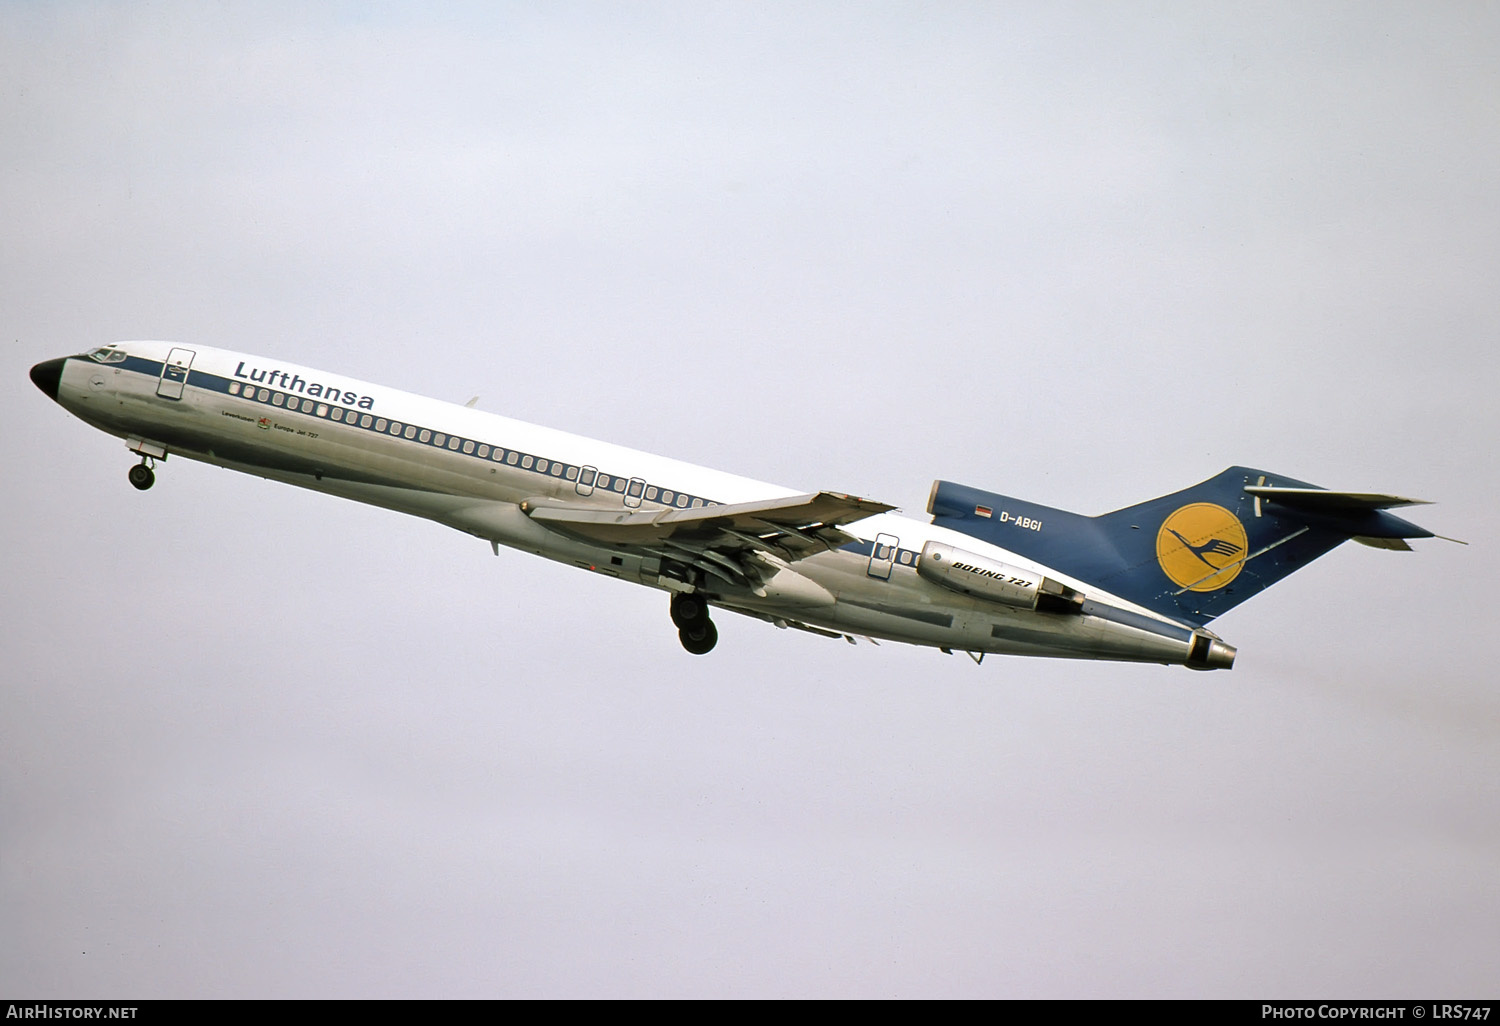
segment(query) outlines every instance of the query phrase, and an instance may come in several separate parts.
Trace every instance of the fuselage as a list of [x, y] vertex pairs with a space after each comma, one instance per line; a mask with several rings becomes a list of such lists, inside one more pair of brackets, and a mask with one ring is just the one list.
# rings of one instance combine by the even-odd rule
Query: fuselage
[[[176, 455], [433, 520], [490, 541], [612, 577], [676, 593], [684, 587], [667, 574], [662, 551], [635, 545], [602, 543], [540, 524], [525, 512], [539, 502], [618, 510], [686, 510], [798, 496], [798, 491], [346, 377], [255, 355], [165, 342], [126, 342], [38, 365], [32, 378], [64, 408], [151, 460]], [[718, 579], [697, 587], [710, 604], [786, 626], [963, 651], [1200, 665], [1205, 634], [974, 537], [893, 513], [880, 513], [844, 526], [852, 542], [784, 564], [761, 587], [745, 588]], [[918, 572], [923, 552], [935, 546], [1037, 575], [1088, 595], [1088, 602], [1064, 615], [965, 593]]]

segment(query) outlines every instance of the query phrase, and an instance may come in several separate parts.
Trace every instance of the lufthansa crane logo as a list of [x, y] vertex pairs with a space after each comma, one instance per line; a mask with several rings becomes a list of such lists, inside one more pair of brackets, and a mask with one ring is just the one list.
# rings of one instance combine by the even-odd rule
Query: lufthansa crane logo
[[1195, 503], [1177, 509], [1162, 524], [1156, 540], [1156, 555], [1162, 570], [1175, 583], [1185, 589], [1198, 592], [1215, 591], [1228, 585], [1242, 569], [1248, 545], [1247, 535], [1241, 522], [1228, 509], [1212, 503]]

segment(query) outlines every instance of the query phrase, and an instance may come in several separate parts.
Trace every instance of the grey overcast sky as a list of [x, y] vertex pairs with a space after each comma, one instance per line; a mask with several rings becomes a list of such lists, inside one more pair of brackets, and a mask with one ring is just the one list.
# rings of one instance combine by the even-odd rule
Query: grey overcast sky
[[[1486, 3], [1017, 3], [244, 4], [38, 3], [0, 5], [0, 418], [12, 468], [0, 501], [0, 993], [31, 997], [818, 996], [1494, 997], [1500, 963], [1500, 723], [1494, 641], [1500, 124], [1500, 7]], [[381, 382], [795, 487], [852, 490], [920, 512], [937, 476], [1094, 514], [1184, 486], [1239, 462], [1324, 484], [1433, 498], [1411, 518], [1470, 547], [1432, 541], [1405, 555], [1346, 546], [1215, 623], [1241, 656], [1232, 673], [962, 656], [830, 641], [723, 614], [711, 657], [681, 652], [661, 594], [612, 583], [411, 519], [173, 458], [148, 494], [128, 487], [126, 449], [50, 404], [26, 379], [32, 362], [143, 336], [247, 350]]]

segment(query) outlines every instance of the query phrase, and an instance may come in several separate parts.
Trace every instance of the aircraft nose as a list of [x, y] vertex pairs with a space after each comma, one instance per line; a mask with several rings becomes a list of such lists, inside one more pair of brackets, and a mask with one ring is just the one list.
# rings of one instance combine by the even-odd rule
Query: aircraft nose
[[34, 384], [50, 398], [57, 401], [58, 393], [63, 369], [67, 357], [40, 362], [30, 369], [30, 377]]

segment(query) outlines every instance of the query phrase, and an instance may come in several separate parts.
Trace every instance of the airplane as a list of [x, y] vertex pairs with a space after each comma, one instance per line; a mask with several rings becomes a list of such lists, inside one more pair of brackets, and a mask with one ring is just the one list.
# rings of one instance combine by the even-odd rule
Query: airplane
[[89, 425], [121, 438], [141, 460], [129, 468], [128, 481], [140, 491], [152, 487], [156, 463], [175, 455], [422, 517], [504, 546], [669, 593], [669, 616], [689, 654], [707, 654], [719, 636], [710, 612], [720, 609], [833, 638], [902, 642], [982, 658], [999, 654], [1155, 663], [1205, 670], [1232, 668], [1237, 653], [1205, 625], [1347, 539], [1385, 549], [1410, 550], [1408, 539], [1438, 536], [1387, 511], [1423, 501], [1376, 493], [1333, 491], [1260, 470], [1234, 466], [1190, 488], [1094, 517], [940, 480], [930, 488], [927, 523], [899, 515], [886, 503], [832, 491], [801, 492], [437, 400], [252, 354], [159, 341], [128, 341], [38, 363], [29, 374], [43, 393]]

